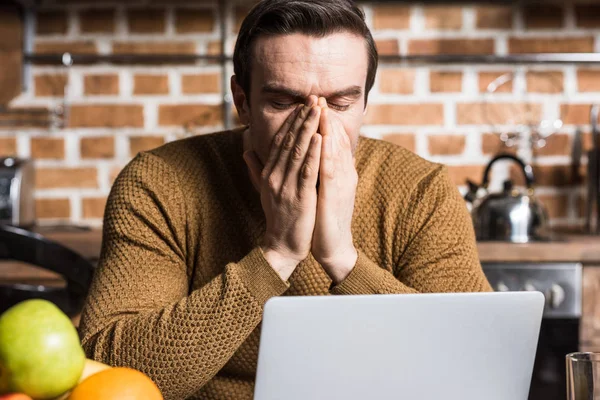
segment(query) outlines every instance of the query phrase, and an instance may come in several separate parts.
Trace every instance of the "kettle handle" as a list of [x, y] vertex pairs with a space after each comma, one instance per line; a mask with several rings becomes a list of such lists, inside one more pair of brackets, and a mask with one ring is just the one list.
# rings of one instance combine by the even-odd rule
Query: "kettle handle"
[[489, 175], [492, 165], [497, 161], [503, 159], [509, 159], [515, 162], [520, 166], [526, 181], [527, 188], [530, 189], [533, 187], [534, 181], [533, 171], [531, 166], [526, 164], [519, 158], [511, 154], [504, 153], [500, 154], [493, 158], [487, 166], [484, 172], [482, 186], [483, 188], [487, 188], [489, 181]]

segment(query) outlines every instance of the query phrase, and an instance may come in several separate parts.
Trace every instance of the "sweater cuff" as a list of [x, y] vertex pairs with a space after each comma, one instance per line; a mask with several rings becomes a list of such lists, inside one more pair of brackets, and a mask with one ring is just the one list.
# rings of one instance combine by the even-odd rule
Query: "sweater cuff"
[[357, 262], [351, 272], [344, 280], [330, 289], [330, 293], [336, 295], [374, 294], [379, 294], [382, 286], [386, 271], [368, 258], [361, 250], [357, 250], [358, 254]]
[[289, 288], [289, 284], [283, 281], [277, 273], [271, 266], [265, 258], [261, 248], [255, 248], [237, 263], [239, 267], [238, 272], [244, 284], [261, 306], [265, 304], [268, 299], [281, 295]]

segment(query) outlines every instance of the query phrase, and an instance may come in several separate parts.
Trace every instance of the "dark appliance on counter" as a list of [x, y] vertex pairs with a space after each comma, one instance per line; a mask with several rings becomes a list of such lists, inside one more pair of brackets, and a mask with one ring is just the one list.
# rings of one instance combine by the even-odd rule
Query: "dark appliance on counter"
[[90, 284], [94, 269], [91, 263], [72, 250], [55, 242], [49, 240], [41, 235], [16, 227], [0, 225], [0, 261], [16, 261], [25, 263], [52, 271], [61, 275], [66, 280], [66, 287], [55, 287], [16, 283], [0, 283], [0, 313], [22, 301], [36, 298], [48, 300], [57, 305], [63, 312], [72, 317], [78, 314], [81, 310]]
[[578, 263], [483, 263], [482, 267], [492, 287], [497, 291], [540, 291], [544, 294], [546, 299], [531, 386], [529, 400], [564, 400], [566, 396], [566, 376], [565, 355], [571, 352], [579, 351], [579, 326], [582, 310], [582, 265]]
[[600, 113], [600, 105], [593, 105], [590, 111], [590, 123], [592, 132], [592, 149], [587, 154], [588, 159], [587, 172], [587, 191], [586, 220], [586, 231], [591, 234], [600, 234], [600, 129], [598, 125], [598, 121]]
[[0, 224], [4, 224], [27, 228], [33, 226], [35, 222], [34, 183], [34, 170], [32, 161], [18, 158], [8, 157], [6, 158], [0, 158]]
[[[493, 158], [486, 167], [481, 184], [477, 185], [471, 181], [467, 181], [469, 189], [464, 199], [473, 205], [472, 216], [476, 234], [478, 240], [483, 241], [497, 240], [518, 243], [525, 243], [538, 240], [547, 240], [547, 214], [543, 206], [536, 199], [533, 186], [534, 182], [533, 170], [530, 165], [526, 165], [520, 158], [510, 154], [500, 154]], [[525, 178], [526, 188], [522, 190], [515, 188], [513, 182], [509, 180], [505, 180], [503, 191], [498, 193], [487, 193], [482, 197], [477, 197], [480, 189], [487, 191], [490, 180], [490, 172], [493, 165], [500, 160], [511, 160], [519, 166]]]

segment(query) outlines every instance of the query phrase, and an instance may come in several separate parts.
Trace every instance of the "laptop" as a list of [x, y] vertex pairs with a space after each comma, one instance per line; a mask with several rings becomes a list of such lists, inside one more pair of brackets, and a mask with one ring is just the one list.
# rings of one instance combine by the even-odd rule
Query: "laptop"
[[277, 297], [268, 301], [264, 310], [254, 400], [365, 400], [369, 399], [436, 400], [526, 400], [528, 396], [544, 304], [544, 295], [539, 292], [334, 296], [302, 297]]

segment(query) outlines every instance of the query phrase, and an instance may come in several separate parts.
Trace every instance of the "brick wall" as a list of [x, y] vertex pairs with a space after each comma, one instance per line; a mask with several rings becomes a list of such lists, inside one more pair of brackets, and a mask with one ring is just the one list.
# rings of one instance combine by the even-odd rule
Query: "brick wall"
[[[582, 224], [584, 188], [579, 177], [571, 171], [571, 144], [576, 127], [584, 129], [584, 146], [591, 146], [587, 116], [591, 102], [600, 101], [600, 69], [573, 65], [520, 66], [500, 65], [404, 65], [382, 64], [370, 100], [364, 135], [397, 143], [428, 159], [448, 165], [453, 179], [462, 191], [467, 177], [479, 183], [483, 169], [493, 154], [505, 149], [495, 132], [529, 120], [563, 118], [567, 124], [541, 148], [532, 153], [527, 146], [511, 150], [535, 165], [539, 194], [551, 213], [553, 226]], [[11, 103], [16, 107], [46, 107], [62, 103], [65, 92], [71, 107], [68, 127], [54, 131], [19, 128], [0, 130], [0, 154], [36, 158], [37, 213], [42, 223], [62, 221], [99, 225], [111, 184], [120, 170], [137, 152], [192, 134], [201, 134], [222, 128], [220, 66], [212, 62], [172, 65], [75, 65], [69, 70], [55, 65], [35, 65], [30, 88]], [[481, 6], [420, 6], [363, 4], [381, 54], [508, 54], [550, 52], [592, 52], [600, 50], [600, 6], [569, 4], [543, 7]], [[71, 52], [99, 54], [124, 53], [150, 54], [154, 53], [217, 54], [220, 48], [219, 26], [225, 22], [228, 36], [225, 46], [231, 53], [237, 29], [248, 7], [229, 7], [225, 15], [219, 15], [216, 2], [132, 1], [126, 3], [105, 1], [85, 3], [71, 0], [46, 1], [38, 15], [34, 50], [39, 53]], [[506, 72], [514, 73], [514, 80], [490, 96], [483, 93], [490, 82]], [[497, 179], [514, 173], [507, 164], [494, 169]]]

